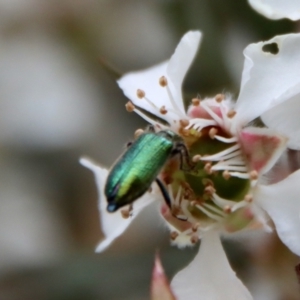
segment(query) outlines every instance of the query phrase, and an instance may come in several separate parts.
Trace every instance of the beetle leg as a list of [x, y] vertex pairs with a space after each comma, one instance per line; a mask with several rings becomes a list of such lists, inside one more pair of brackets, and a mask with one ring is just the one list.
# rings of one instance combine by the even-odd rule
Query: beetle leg
[[156, 178], [155, 180], [160, 189], [162, 194], [165, 201], [165, 202], [171, 211], [172, 208], [171, 205], [171, 200], [168, 192], [163, 184], [160, 179]]
[[131, 141], [127, 142], [126, 146], [127, 150], [133, 143], [134, 142]]
[[[186, 145], [183, 143], [178, 143], [172, 153], [172, 156], [179, 154], [180, 158], [180, 169], [187, 172], [192, 170], [195, 166], [191, 160]], [[189, 168], [184, 168], [184, 164], [183, 159], [184, 159]]]
[[159, 178], [156, 178], [155, 180], [159, 187], [162, 193], [163, 197], [173, 216], [182, 221], [187, 221], [187, 219], [180, 217], [177, 216], [172, 213], [173, 210], [172, 209], [171, 199], [168, 192], [163, 184]]
[[129, 216], [132, 217], [133, 213], [133, 204], [132, 202], [129, 206], [128, 210], [129, 212]]
[[155, 129], [154, 125], [151, 124], [147, 126], [147, 132], [151, 132], [155, 133]]

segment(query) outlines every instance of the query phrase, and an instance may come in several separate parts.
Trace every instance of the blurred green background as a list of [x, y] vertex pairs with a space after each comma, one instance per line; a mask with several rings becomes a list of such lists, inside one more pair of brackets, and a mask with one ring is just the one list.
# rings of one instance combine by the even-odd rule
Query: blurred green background
[[[93, 250], [102, 237], [97, 206], [97, 194], [93, 174], [78, 164], [79, 156], [87, 155], [108, 168], [118, 156], [135, 130], [146, 125], [140, 118], [125, 111], [126, 99], [116, 85], [114, 75], [104, 68], [103, 63], [111, 64], [121, 72], [142, 69], [169, 58], [183, 34], [192, 29], [199, 29], [204, 33], [201, 49], [184, 83], [184, 94], [194, 97], [199, 94], [203, 98], [221, 92], [231, 92], [234, 96], [238, 95], [243, 62], [242, 50], [250, 43], [268, 39], [276, 35], [299, 31], [299, 24], [285, 20], [271, 21], [253, 11], [246, 0], [57, 0], [0, 0], [0, 233], [0, 300], [52, 300], [149, 299], [150, 280], [155, 250], [160, 249], [162, 261], [170, 278], [191, 260], [197, 249], [180, 250], [169, 246], [168, 232], [158, 218], [155, 210], [148, 210], [138, 217], [139, 226], [133, 226], [103, 254], [95, 254]], [[225, 246], [232, 265], [256, 299], [292, 300], [300, 297], [294, 267], [298, 261], [280, 242], [274, 234], [258, 234], [238, 241], [226, 241]]]

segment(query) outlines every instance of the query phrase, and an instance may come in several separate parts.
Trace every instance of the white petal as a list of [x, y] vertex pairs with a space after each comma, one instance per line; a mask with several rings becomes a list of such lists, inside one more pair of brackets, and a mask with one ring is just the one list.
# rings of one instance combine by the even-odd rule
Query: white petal
[[120, 211], [113, 213], [108, 213], [106, 209], [106, 205], [107, 205], [103, 191], [106, 179], [108, 172], [107, 170], [99, 166], [93, 162], [89, 159], [85, 158], [81, 158], [80, 161], [81, 164], [89, 169], [94, 173], [98, 189], [99, 199], [99, 208], [101, 219], [102, 230], [105, 236], [104, 240], [100, 242], [96, 249], [96, 252], [101, 252], [105, 250], [113, 241], [125, 231], [140, 211], [152, 201], [152, 197], [148, 196], [147, 194], [134, 202], [134, 208], [132, 217], [125, 219], [121, 215]]
[[270, 170], [278, 160], [283, 153], [286, 149], [287, 142], [287, 138], [281, 135], [276, 131], [269, 128], [247, 127], [245, 129], [241, 130], [239, 138], [240, 143], [243, 150], [243, 154], [246, 158], [249, 166], [251, 170], [256, 170], [260, 174], [264, 174]]
[[[289, 34], [276, 37], [266, 42], [260, 42], [256, 44], [250, 44], [244, 51], [245, 60], [240, 93], [236, 105], [236, 109], [237, 113], [236, 117], [240, 125], [245, 125], [271, 108], [294, 96], [296, 94], [300, 92], [300, 38], [300, 34]], [[264, 45], [276, 43], [279, 50], [277, 54], [272, 54], [263, 50]]]
[[202, 35], [200, 31], [190, 31], [184, 35], [177, 47], [174, 54], [171, 58], [167, 67], [167, 74], [169, 78], [173, 84], [175, 91], [173, 94], [177, 96], [176, 101], [178, 106], [184, 111], [184, 105], [182, 99], [182, 93], [181, 89], [183, 81], [195, 57], [199, 47]]
[[[133, 104], [163, 119], [169, 116], [169, 114], [165, 115], [161, 114], [158, 110], [164, 105], [167, 109], [172, 107], [169, 98], [166, 88], [163, 88], [159, 83], [159, 77], [166, 76], [167, 62], [165, 62], [147, 69], [135, 72], [128, 73], [122, 77], [117, 81], [119, 86], [123, 91], [126, 96], [133, 102]], [[145, 97], [151, 101], [154, 105], [154, 106], [144, 99], [138, 98], [137, 93], [138, 88], [139, 89], [145, 92]]]
[[[170, 60], [147, 69], [140, 71], [128, 73], [121, 78], [118, 82], [119, 86], [127, 97], [137, 106], [142, 108], [151, 113], [171, 123], [170, 120], [177, 119], [185, 115], [184, 106], [182, 99], [181, 88], [182, 82], [194, 58], [197, 51], [201, 36], [200, 32], [197, 31], [193, 32], [189, 32], [182, 38]], [[159, 79], [163, 76], [167, 77], [168, 86], [171, 92], [174, 102], [171, 100], [166, 87], [162, 87], [159, 83]], [[137, 90], [139, 89], [145, 92], [145, 97], [155, 105], [150, 104], [144, 99], [137, 98]], [[169, 111], [165, 115], [160, 113], [159, 110], [163, 105]], [[178, 113], [174, 115], [174, 110]]]
[[288, 18], [295, 21], [300, 19], [300, 4], [299, 0], [284, 0], [286, 1], [278, 0], [249, 0], [250, 5], [256, 10], [263, 15], [268, 18], [277, 20], [278, 19], [284, 18]]
[[275, 224], [277, 232], [283, 243], [287, 245], [290, 249], [292, 251], [298, 255], [300, 255], [300, 197], [299, 199], [300, 191], [300, 169], [283, 180], [275, 184], [266, 186], [259, 186], [255, 195], [255, 201], [264, 209], [265, 209], [272, 219]]
[[289, 138], [288, 145], [289, 148], [297, 150], [300, 150], [300, 94], [296, 95], [289, 100], [282, 103], [268, 111], [261, 116], [264, 123], [269, 127], [288, 137]]
[[172, 289], [179, 300], [183, 300], [187, 299], [192, 300], [237, 300], [252, 299], [250, 293], [242, 283], [236, 276], [230, 266], [225, 253], [222, 247], [218, 234], [215, 232], [208, 232], [202, 239], [199, 252], [191, 263], [184, 269], [175, 275], [171, 283]]

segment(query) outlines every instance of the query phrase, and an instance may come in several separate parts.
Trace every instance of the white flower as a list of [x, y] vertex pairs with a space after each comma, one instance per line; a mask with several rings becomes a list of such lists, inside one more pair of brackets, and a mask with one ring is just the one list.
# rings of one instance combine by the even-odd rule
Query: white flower
[[300, 2], [297, 0], [284, 0], [286, 1], [278, 0], [249, 0], [249, 2], [253, 9], [254, 9], [266, 17], [272, 19], [276, 20], [278, 19], [287, 18], [292, 20], [295, 21], [300, 19]]
[[[220, 233], [227, 234], [244, 229], [263, 228], [269, 232], [265, 211], [271, 216], [281, 239], [292, 251], [300, 255], [300, 238], [298, 233], [300, 228], [300, 202], [297, 198], [300, 189], [295, 182], [300, 180], [300, 171], [296, 172], [277, 184], [263, 185], [262, 176], [271, 169], [288, 145], [297, 149], [300, 145], [295, 134], [300, 128], [297, 114], [291, 114], [289, 122], [277, 122], [273, 120], [274, 116], [280, 117], [280, 111], [285, 116], [298, 109], [297, 100], [300, 90], [300, 35], [295, 34], [279, 36], [267, 42], [248, 45], [244, 52], [245, 61], [240, 94], [235, 104], [229, 96], [219, 94], [213, 98], [202, 100], [195, 98], [189, 108], [185, 111], [181, 89], [182, 82], [196, 54], [201, 37], [200, 32], [188, 32], [182, 39], [170, 60], [146, 70], [125, 75], [117, 82], [131, 102], [127, 103], [127, 110], [136, 112], [153, 125], [157, 131], [170, 128], [185, 140], [196, 167], [192, 172], [184, 172], [167, 164], [161, 174], [172, 200], [172, 212], [165, 204], [161, 204], [161, 213], [170, 229], [173, 242], [180, 246], [192, 244], [203, 238], [200, 251], [194, 262], [175, 277], [173, 284], [179, 298], [197, 299], [200, 291], [206, 299], [224, 299], [222, 295], [230, 294], [225, 299], [251, 299], [250, 294], [230, 269], [218, 237]], [[162, 198], [159, 192], [147, 193], [135, 202], [131, 218], [124, 219], [120, 213], [110, 214], [106, 212], [103, 192], [107, 171], [86, 159], [82, 159], [81, 163], [92, 170], [96, 177], [100, 195], [100, 210], [103, 230], [106, 237], [98, 246], [97, 251], [102, 251], [118, 236], [123, 233], [137, 213], [153, 200]], [[196, 272], [193, 276], [196, 288], [186, 289], [188, 282], [185, 278], [197, 266], [201, 266], [198, 282]], [[259, 116], [273, 128], [261, 128], [250, 126], [249, 123]], [[223, 265], [213, 285], [207, 283], [212, 273], [217, 268], [216, 261]], [[278, 53], [274, 55], [263, 50], [265, 44], [276, 43], [278, 47]], [[154, 120], [144, 110], [164, 121]], [[182, 215], [186, 218], [186, 222], [179, 220]]]

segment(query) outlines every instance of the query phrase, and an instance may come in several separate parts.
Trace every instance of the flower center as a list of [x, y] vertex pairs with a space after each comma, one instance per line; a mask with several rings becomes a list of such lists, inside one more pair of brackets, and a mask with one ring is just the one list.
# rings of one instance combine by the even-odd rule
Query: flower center
[[234, 111], [226, 112], [226, 117], [220, 107], [207, 105], [203, 100], [200, 106], [193, 109], [190, 113], [198, 116], [187, 123], [182, 121], [183, 126], [179, 129], [178, 134], [183, 138], [188, 148], [191, 158], [195, 165], [190, 171], [180, 170], [177, 158], [171, 159], [162, 172], [161, 177], [167, 186], [172, 200], [172, 215], [178, 218], [187, 220], [193, 228], [197, 227], [196, 231], [192, 229], [193, 233], [216, 227], [227, 232], [232, 232], [240, 230], [248, 226], [254, 218], [250, 208], [250, 203], [252, 202], [251, 189], [256, 183], [258, 175], [256, 171], [251, 171], [237, 138], [230, 133], [229, 126], [230, 120], [234, 115]]

